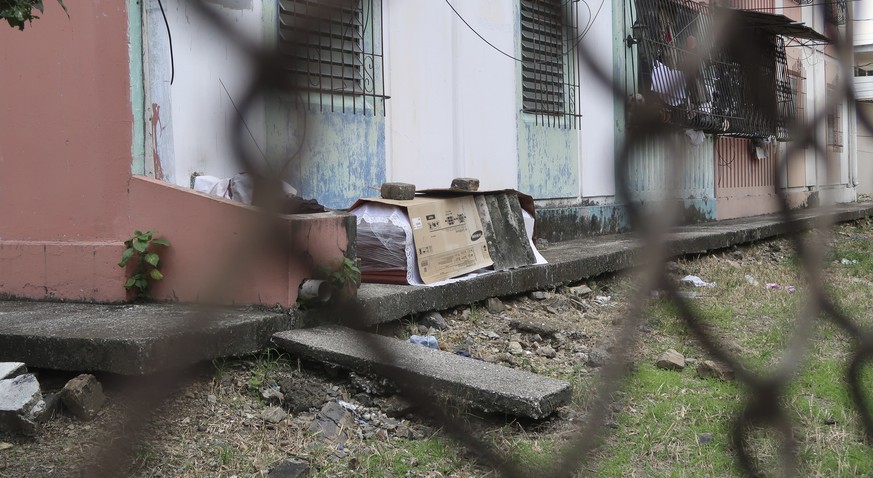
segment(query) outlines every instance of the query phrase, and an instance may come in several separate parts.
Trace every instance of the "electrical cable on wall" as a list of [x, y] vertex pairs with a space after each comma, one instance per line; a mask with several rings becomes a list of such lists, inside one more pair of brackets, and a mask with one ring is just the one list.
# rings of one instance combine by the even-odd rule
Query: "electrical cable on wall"
[[171, 74], [170, 85], [172, 85], [174, 81], [175, 72], [174, 63], [174, 57], [172, 37], [169, 24], [165, 12], [164, 8], [162, 4], [162, 0], [157, 0], [163, 19], [165, 24], [168, 37], [171, 66]]

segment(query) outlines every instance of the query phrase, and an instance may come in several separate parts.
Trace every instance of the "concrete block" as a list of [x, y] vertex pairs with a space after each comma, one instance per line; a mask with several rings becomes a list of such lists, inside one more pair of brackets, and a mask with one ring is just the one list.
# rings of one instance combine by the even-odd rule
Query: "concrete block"
[[25, 365], [23, 362], [0, 362], [0, 380], [17, 376], [28, 372]]
[[94, 418], [107, 399], [102, 390], [102, 386], [93, 375], [87, 374], [82, 374], [70, 380], [65, 386], [62, 391], [62, 401], [67, 410], [75, 416], [83, 420], [90, 420]]
[[397, 183], [393, 182], [391, 183], [383, 183], [381, 187], [381, 197], [385, 199], [400, 200], [412, 200], [415, 196], [415, 185], [406, 183]]
[[480, 183], [479, 179], [473, 178], [456, 178], [452, 180], [451, 189], [455, 189], [460, 190], [474, 192], [478, 191]]
[[[480, 361], [398, 340], [357, 331], [339, 326], [323, 326], [315, 328], [288, 331], [275, 334], [273, 340], [278, 347], [304, 358], [331, 363], [362, 373], [374, 373], [387, 367], [409, 375], [415, 379], [427, 384], [428, 389], [442, 395], [465, 401], [472, 407], [488, 412], [498, 412], [533, 418], [540, 418], [550, 415], [556, 408], [569, 402], [572, 390], [568, 383], [527, 372]], [[391, 352], [389, 357], [370, 347], [370, 343], [378, 344], [382, 348]]]
[[38, 428], [38, 418], [42, 413], [45, 406], [37, 379], [33, 374], [24, 374], [10, 379], [0, 380], [0, 432], [32, 436], [36, 435]]

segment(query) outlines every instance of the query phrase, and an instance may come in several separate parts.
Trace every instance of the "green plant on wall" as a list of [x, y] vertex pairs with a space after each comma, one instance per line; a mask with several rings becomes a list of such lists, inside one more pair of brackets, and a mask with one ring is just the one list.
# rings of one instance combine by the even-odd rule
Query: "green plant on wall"
[[170, 242], [163, 238], [154, 238], [158, 231], [150, 230], [144, 233], [138, 230], [124, 243], [126, 248], [118, 265], [124, 269], [132, 259], [135, 265], [132, 274], [123, 285], [126, 289], [135, 291], [138, 299], [151, 299], [150, 290], [152, 281], [162, 280], [164, 276], [159, 269], [161, 258], [155, 250], [155, 246], [168, 247]]
[[[39, 17], [33, 13], [34, 9], [43, 14], [44, 8], [42, 0], [0, 0], [0, 19], [6, 20], [11, 27], [23, 30], [26, 24], [28, 24]], [[62, 0], [56, 0], [66, 13], [67, 9]]]

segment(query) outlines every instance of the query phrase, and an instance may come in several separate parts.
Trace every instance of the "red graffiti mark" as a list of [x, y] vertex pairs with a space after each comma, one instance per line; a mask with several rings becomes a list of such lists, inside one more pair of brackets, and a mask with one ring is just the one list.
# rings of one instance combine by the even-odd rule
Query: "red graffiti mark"
[[158, 126], [160, 126], [160, 131], [163, 131], [164, 127], [161, 122], [159, 114], [160, 105], [153, 103], [152, 106], [151, 124], [153, 144], [153, 158], [155, 179], [162, 180], [164, 179], [164, 175], [160, 159], [160, 155], [158, 151]]

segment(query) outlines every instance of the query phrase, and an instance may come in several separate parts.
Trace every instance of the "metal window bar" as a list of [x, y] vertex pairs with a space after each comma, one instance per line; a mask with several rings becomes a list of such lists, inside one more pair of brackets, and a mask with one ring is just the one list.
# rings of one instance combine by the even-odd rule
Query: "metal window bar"
[[[793, 121], [795, 128], [789, 130], [796, 133], [796, 130], [801, 130], [807, 126], [806, 110], [805, 106], [806, 98], [806, 80], [803, 74], [803, 66], [801, 60], [796, 60], [792, 69], [789, 69], [789, 80], [791, 85], [791, 89], [794, 96], [794, 114]], [[804, 143], [801, 148], [805, 149], [809, 146]]]
[[841, 118], [842, 102], [836, 101], [836, 87], [828, 84], [826, 98], [828, 110], [826, 121], [827, 123], [827, 146], [833, 151], [838, 152], [842, 151], [843, 143]]
[[[708, 6], [688, 0], [635, 0], [637, 17], [634, 21], [634, 33], [639, 46], [638, 91], [648, 103], [661, 104], [666, 122], [682, 128], [691, 128], [710, 133], [747, 137], [787, 137], [785, 119], [793, 114], [793, 97], [787, 75], [787, 63], [782, 39], [758, 30], [743, 28], [742, 42], [729, 42], [703, 59], [703, 63], [689, 70], [682, 67], [693, 57], [698, 44], [712, 33], [712, 15]], [[748, 48], [751, 42], [756, 48]]]
[[846, 0], [825, 0], [825, 20], [836, 25], [844, 25], [847, 20], [847, 4]]
[[578, 37], [577, 2], [558, 0], [520, 0], [522, 105], [523, 111], [534, 115], [536, 123], [549, 126], [579, 128], [579, 116], [576, 111], [579, 83], [578, 62], [576, 58], [576, 48]]
[[310, 107], [320, 111], [362, 113], [375, 115], [379, 110], [385, 115], [384, 100], [389, 98], [384, 91], [382, 32], [382, 9], [381, 0], [358, 0], [347, 6], [332, 5], [314, 0], [279, 0], [278, 5], [279, 48], [284, 60], [283, 66], [293, 90], [304, 93]]

